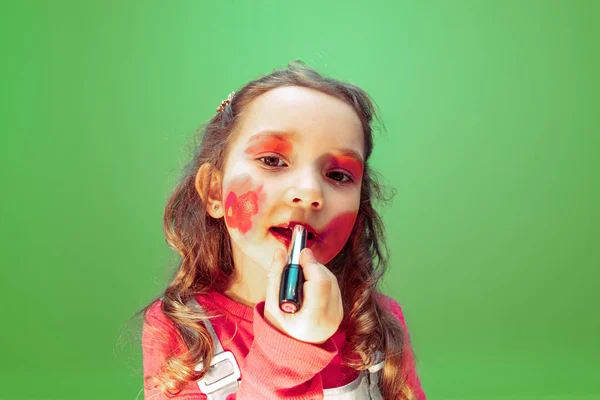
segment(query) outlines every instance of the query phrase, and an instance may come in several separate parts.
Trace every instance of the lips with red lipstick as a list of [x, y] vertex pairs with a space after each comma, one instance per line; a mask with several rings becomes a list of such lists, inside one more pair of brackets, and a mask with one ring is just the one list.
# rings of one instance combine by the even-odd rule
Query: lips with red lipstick
[[301, 225], [306, 228], [307, 234], [307, 247], [311, 247], [318, 239], [319, 237], [313, 228], [309, 225], [304, 223], [292, 222], [281, 224], [269, 228], [269, 232], [278, 240], [283, 243], [287, 247], [289, 247], [291, 241], [292, 231], [295, 225]]

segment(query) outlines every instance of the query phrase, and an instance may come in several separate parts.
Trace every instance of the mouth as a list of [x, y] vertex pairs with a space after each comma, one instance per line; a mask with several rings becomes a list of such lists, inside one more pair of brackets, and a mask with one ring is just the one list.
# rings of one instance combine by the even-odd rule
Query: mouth
[[[269, 228], [270, 233], [277, 239], [283, 243], [288, 248], [291, 241], [292, 232], [295, 225], [298, 225], [298, 223], [293, 223], [289, 223], [280, 225]], [[304, 224], [299, 224], [304, 226], [307, 232], [307, 247], [311, 246], [315, 243], [317, 236], [313, 228], [309, 226]]]

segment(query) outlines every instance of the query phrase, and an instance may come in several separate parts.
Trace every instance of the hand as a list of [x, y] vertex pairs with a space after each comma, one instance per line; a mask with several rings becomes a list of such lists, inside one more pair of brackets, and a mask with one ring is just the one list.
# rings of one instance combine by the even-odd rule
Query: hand
[[298, 340], [310, 343], [319, 344], [323, 343], [337, 331], [343, 319], [343, 308], [341, 294], [336, 277], [328, 268], [318, 262], [309, 248], [304, 248], [301, 253], [300, 261], [305, 279], [303, 287], [303, 304], [299, 311], [293, 314], [285, 313], [279, 309], [279, 291], [282, 272], [286, 264], [286, 259], [284, 251], [277, 248], [268, 276], [267, 290], [265, 304], [265, 319], [273, 326], [282, 332]]

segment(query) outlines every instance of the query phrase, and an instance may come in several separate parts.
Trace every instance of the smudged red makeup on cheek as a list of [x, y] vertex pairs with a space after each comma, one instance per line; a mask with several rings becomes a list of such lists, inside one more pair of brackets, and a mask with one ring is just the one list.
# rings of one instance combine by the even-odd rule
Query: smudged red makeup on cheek
[[311, 247], [314, 253], [316, 258], [319, 262], [324, 264], [334, 258], [345, 245], [351, 233], [358, 214], [358, 210], [343, 213], [333, 218], [330, 222], [320, 234], [315, 245]]
[[247, 232], [252, 228], [251, 217], [258, 212], [258, 197], [256, 192], [249, 191], [242, 195], [238, 198], [234, 192], [230, 192], [225, 202], [226, 216], [229, 228], [238, 229], [242, 234]]
[[260, 208], [260, 204], [264, 203], [265, 194], [262, 191], [262, 185], [252, 189], [252, 182], [249, 175], [245, 175], [233, 180], [230, 185], [229, 192], [224, 202], [225, 212], [225, 217], [228, 227], [232, 229], [236, 229], [243, 234], [247, 233], [252, 227], [252, 217], [258, 213]]

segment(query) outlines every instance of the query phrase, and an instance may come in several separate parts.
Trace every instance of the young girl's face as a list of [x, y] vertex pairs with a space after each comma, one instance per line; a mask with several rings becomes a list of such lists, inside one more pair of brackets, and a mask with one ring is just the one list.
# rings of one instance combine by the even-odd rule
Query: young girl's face
[[361, 122], [353, 108], [343, 101], [315, 90], [295, 86], [274, 89], [253, 100], [243, 112], [225, 163], [222, 190], [226, 226], [231, 237], [235, 268], [242, 268], [250, 263], [269, 270], [275, 249], [288, 249], [293, 225], [299, 223], [308, 229], [308, 244], [321, 264], [329, 262], [343, 247], [349, 237], [359, 209], [364, 157], [364, 135]]

